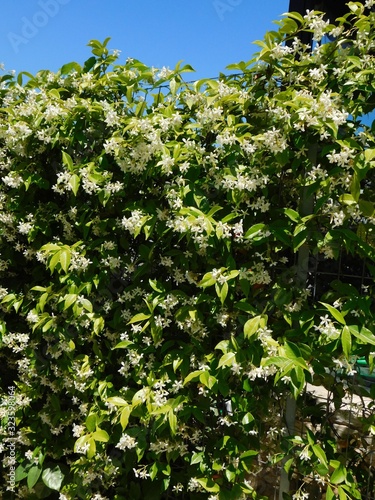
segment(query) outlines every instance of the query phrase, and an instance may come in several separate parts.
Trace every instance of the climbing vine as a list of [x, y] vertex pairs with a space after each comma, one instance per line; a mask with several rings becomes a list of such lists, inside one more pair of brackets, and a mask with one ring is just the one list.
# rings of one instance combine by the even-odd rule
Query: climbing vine
[[[91, 41], [92, 56], [82, 65], [69, 62], [56, 73], [4, 75], [0, 78], [0, 334], [2, 498], [57, 498], [61, 500], [216, 499], [266, 498], [256, 484], [263, 471], [287, 471], [291, 482], [287, 498], [305, 498], [314, 484], [330, 499], [360, 498], [370, 476], [365, 450], [343, 450], [316, 403], [306, 404], [305, 387], [326, 387], [338, 408], [348, 392], [360, 357], [372, 370], [375, 351], [373, 285], [375, 254], [374, 182], [375, 148], [373, 129], [362, 117], [374, 109], [375, 31], [373, 0], [365, 4], [350, 3], [350, 13], [332, 25], [320, 12], [288, 13], [278, 24], [278, 30], [267, 33], [254, 60], [228, 66], [236, 74], [186, 83], [190, 66], [156, 69], [131, 59], [120, 65], [118, 52], [107, 49], [108, 42]], [[317, 290], [310, 263], [323, 261], [333, 268], [345, 258], [364, 263], [361, 281], [333, 272], [324, 274], [324, 286]], [[292, 434], [285, 429], [284, 412], [289, 397], [297, 400], [297, 418], [304, 422], [305, 430]], [[374, 417], [370, 410], [361, 421], [363, 434], [375, 434]], [[301, 43], [297, 35], [303, 30], [313, 31], [313, 51]]]

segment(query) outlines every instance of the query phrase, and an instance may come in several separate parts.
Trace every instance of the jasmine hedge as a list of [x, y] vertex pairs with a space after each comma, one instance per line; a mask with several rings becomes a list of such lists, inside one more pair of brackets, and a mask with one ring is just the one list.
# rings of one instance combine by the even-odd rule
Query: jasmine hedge
[[[365, 3], [350, 3], [351, 13], [331, 24], [320, 12], [288, 13], [266, 37], [255, 60], [228, 66], [237, 73], [187, 84], [181, 74], [193, 70], [188, 66], [157, 70], [132, 59], [118, 65], [118, 53], [108, 51], [107, 42], [90, 41], [93, 55], [82, 65], [70, 62], [59, 71], [2, 75], [0, 91], [0, 286], [1, 404], [2, 498], [117, 499], [218, 499], [263, 498], [255, 480], [264, 470], [288, 473], [291, 483], [285, 498], [306, 498], [314, 485], [329, 499], [359, 498], [371, 479], [368, 448], [343, 449], [314, 401], [306, 408], [305, 385], [327, 387], [339, 407], [349, 389], [357, 358], [365, 358], [371, 370], [375, 351], [373, 283], [375, 254], [374, 130], [360, 118], [374, 109], [375, 31], [374, 0]], [[331, 271], [320, 288], [314, 282], [310, 262], [323, 261], [332, 268], [349, 258], [364, 265], [360, 282]], [[304, 422], [304, 432], [286, 433], [282, 421], [292, 397], [296, 400], [296, 419]], [[375, 432], [372, 403], [361, 422], [363, 435]], [[312, 30], [315, 42], [312, 52], [296, 36], [303, 30]]]

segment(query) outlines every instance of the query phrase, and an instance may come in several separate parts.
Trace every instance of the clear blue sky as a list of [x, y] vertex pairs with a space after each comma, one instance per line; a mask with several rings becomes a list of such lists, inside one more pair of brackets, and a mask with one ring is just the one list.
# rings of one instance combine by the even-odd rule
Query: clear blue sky
[[138, 59], [150, 66], [160, 67], [165, 66], [173, 67], [180, 59], [196, 68], [196, 75], [192, 74], [192, 79], [215, 76], [229, 64], [243, 60], [249, 60], [257, 48], [252, 42], [263, 38], [265, 31], [276, 28], [271, 21], [279, 19], [288, 9], [290, 0], [106, 0], [6, 0], [1, 4], [0, 33], [0, 62], [4, 63], [6, 70], [27, 71], [33, 73], [41, 69], [57, 70], [64, 64], [71, 61], [84, 62], [91, 54], [87, 44], [92, 38], [102, 41], [107, 37], [111, 37], [109, 48], [121, 50], [120, 63], [131, 57]]

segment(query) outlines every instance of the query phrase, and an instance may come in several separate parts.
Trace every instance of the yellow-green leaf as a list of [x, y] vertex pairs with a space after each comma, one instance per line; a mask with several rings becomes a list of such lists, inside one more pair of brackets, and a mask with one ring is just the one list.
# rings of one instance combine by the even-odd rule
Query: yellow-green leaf
[[170, 410], [168, 414], [168, 419], [171, 432], [172, 436], [173, 436], [176, 434], [177, 430], [177, 418], [173, 410]]
[[314, 454], [323, 465], [328, 469], [328, 463], [326, 455], [323, 449], [318, 445], [314, 444], [312, 447], [312, 450]]
[[73, 169], [73, 161], [71, 157], [68, 153], [64, 152], [62, 152], [62, 158], [63, 164], [67, 167], [69, 171], [72, 171]]
[[95, 414], [89, 414], [87, 418], [86, 419], [86, 426], [89, 432], [94, 432], [95, 428], [96, 430], [97, 419], [97, 415]]
[[107, 442], [109, 441], [109, 437], [108, 433], [104, 430], [99, 428], [97, 428], [95, 432], [92, 435], [96, 442], [97, 441], [103, 442]]
[[204, 370], [196, 370], [187, 375], [184, 381], [184, 385], [185, 385], [191, 381], [195, 379], [198, 379], [203, 372], [204, 374]]
[[256, 334], [260, 326], [260, 322], [261, 316], [255, 316], [247, 321], [244, 326], [244, 334], [245, 338], [249, 338]]
[[130, 415], [131, 413], [131, 407], [129, 406], [125, 406], [122, 411], [120, 417], [120, 423], [122, 427], [122, 431], [123, 429], [124, 431], [128, 424]]
[[90, 459], [94, 457], [96, 452], [96, 446], [95, 439], [92, 437], [88, 438], [89, 448], [87, 452], [87, 457]]
[[236, 356], [236, 354], [232, 352], [228, 352], [221, 357], [219, 361], [218, 368], [220, 368], [226, 366], [230, 366], [234, 363]]
[[80, 180], [79, 176], [77, 174], [73, 174], [69, 180], [69, 185], [70, 185], [75, 196], [76, 196], [79, 188]]

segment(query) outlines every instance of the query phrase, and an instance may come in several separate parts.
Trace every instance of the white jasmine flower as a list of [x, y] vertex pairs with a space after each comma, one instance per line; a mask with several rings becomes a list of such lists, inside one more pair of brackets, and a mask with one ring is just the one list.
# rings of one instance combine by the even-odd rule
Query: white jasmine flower
[[120, 439], [120, 440], [116, 446], [118, 448], [121, 450], [130, 449], [134, 448], [137, 446], [137, 442], [135, 438], [125, 433], [123, 433]]

